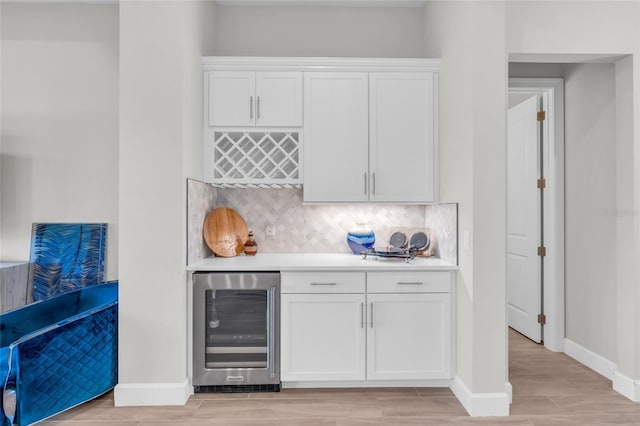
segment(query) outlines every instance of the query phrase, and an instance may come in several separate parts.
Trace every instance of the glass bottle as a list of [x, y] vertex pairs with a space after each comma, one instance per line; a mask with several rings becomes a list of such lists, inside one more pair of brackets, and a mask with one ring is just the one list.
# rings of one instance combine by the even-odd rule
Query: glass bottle
[[257, 253], [258, 249], [258, 247], [257, 242], [256, 242], [252, 231], [249, 231], [248, 238], [244, 245], [244, 251], [247, 256], [253, 256]]

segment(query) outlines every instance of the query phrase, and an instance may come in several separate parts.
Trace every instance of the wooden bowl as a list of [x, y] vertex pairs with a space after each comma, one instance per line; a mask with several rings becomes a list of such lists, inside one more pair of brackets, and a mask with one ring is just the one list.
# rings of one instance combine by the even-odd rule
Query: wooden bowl
[[247, 240], [248, 236], [248, 228], [246, 223], [242, 216], [234, 210], [230, 208], [217, 208], [210, 212], [207, 216], [204, 223], [204, 238], [207, 245], [217, 256], [226, 257], [231, 257], [236, 256], [243, 252], [244, 244]]

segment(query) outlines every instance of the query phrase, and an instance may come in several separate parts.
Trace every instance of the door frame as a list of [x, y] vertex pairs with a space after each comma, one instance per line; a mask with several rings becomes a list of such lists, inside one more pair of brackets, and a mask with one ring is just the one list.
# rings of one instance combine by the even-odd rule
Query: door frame
[[564, 276], [565, 264], [564, 247], [565, 243], [564, 214], [564, 82], [562, 78], [508, 78], [508, 93], [535, 92], [546, 96], [546, 118], [543, 122], [543, 152], [542, 165], [547, 186], [543, 192], [544, 211], [542, 215], [546, 252], [542, 277], [544, 285], [542, 301], [542, 309], [546, 317], [543, 336], [544, 346], [551, 351], [564, 352], [565, 328], [565, 285]]

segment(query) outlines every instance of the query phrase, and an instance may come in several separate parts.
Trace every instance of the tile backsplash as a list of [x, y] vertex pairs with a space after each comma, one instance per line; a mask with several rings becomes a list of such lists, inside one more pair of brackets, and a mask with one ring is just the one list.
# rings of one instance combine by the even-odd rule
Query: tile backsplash
[[[302, 204], [302, 189], [238, 189], [218, 188], [215, 206], [232, 208], [244, 217], [249, 229], [253, 231], [259, 246], [259, 253], [350, 253], [346, 240], [346, 234], [360, 222], [364, 222], [376, 233], [377, 245], [386, 245], [390, 229], [398, 227], [430, 227], [436, 239], [436, 256], [453, 263], [457, 263], [457, 204], [427, 206], [421, 205], [351, 204]], [[267, 238], [265, 232], [268, 225], [274, 226], [275, 234], [274, 238]]]
[[187, 179], [187, 264], [192, 264], [214, 254], [205, 243], [203, 235], [205, 217], [215, 206], [217, 195], [217, 189], [209, 184], [192, 179]]
[[[243, 216], [258, 241], [260, 252], [290, 252], [313, 253], [339, 252], [350, 253], [346, 240], [346, 233], [355, 227], [357, 222], [366, 222], [376, 235], [378, 240], [387, 238], [389, 228], [395, 226], [406, 226], [411, 227], [424, 226], [424, 206], [409, 206], [362, 204], [302, 204], [302, 189], [218, 189], [217, 207], [231, 207]], [[275, 227], [275, 236], [271, 239], [266, 239], [265, 230], [268, 224]]]
[[[302, 188], [284, 189], [245, 188], [239, 189], [217, 188], [205, 183], [187, 179], [187, 220], [188, 232], [187, 257], [189, 265], [213, 254], [203, 240], [203, 224], [207, 214], [216, 207], [229, 207], [237, 211], [244, 218], [258, 243], [260, 253], [351, 253], [346, 242], [346, 234], [360, 222], [365, 222], [376, 234], [377, 246], [387, 245], [391, 228], [430, 228], [435, 256], [457, 265], [457, 204], [429, 205], [345, 204], [302, 204]], [[265, 234], [267, 226], [273, 226], [275, 233], [274, 238], [267, 238]]]

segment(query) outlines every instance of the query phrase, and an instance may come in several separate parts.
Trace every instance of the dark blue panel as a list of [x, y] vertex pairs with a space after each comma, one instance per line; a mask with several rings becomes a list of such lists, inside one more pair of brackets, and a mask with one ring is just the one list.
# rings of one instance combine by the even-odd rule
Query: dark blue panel
[[103, 281], [106, 252], [107, 223], [34, 223], [32, 233], [30, 281], [33, 287], [33, 299], [37, 301]]

